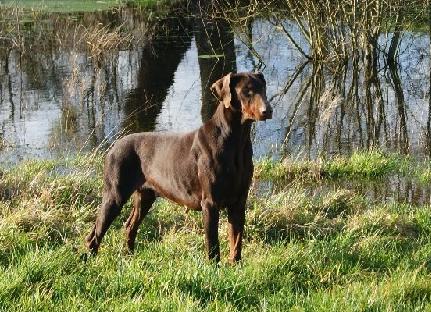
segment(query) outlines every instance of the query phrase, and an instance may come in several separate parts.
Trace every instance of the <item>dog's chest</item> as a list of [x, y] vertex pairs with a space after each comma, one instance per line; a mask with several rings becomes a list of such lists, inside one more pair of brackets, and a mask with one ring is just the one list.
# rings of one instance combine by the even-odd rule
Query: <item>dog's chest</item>
[[238, 159], [233, 158], [226, 160], [226, 159], [218, 164], [214, 173], [212, 192], [213, 199], [217, 202], [222, 203], [228, 203], [237, 201], [240, 196], [245, 192], [247, 192], [251, 181], [253, 167], [251, 157], [248, 159]]

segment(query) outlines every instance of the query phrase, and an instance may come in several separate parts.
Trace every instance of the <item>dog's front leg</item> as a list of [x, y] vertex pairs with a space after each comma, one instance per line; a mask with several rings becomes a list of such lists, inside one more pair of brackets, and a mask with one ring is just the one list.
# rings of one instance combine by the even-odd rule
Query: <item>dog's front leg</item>
[[246, 196], [237, 203], [228, 207], [227, 209], [228, 215], [228, 232], [230, 249], [229, 262], [234, 263], [241, 260], [242, 241], [245, 221], [245, 210]]
[[209, 260], [215, 260], [216, 262], [220, 262], [220, 252], [218, 235], [219, 209], [209, 200], [205, 199], [201, 202], [204, 224], [206, 249]]

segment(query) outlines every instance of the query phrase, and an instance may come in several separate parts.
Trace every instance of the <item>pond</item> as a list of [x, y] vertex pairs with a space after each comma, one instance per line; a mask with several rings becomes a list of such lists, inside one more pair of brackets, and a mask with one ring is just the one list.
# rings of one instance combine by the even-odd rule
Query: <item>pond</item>
[[130, 5], [105, 6], [92, 11], [88, 9], [79, 10], [79, 5], [62, 13], [58, 9], [34, 11], [29, 18], [26, 8], [1, 5], [0, 36], [0, 157], [2, 163], [13, 163], [30, 158], [49, 158], [107, 147], [117, 137], [136, 131], [188, 131], [198, 127], [211, 117], [216, 102], [208, 87], [226, 72], [261, 70], [266, 77], [268, 97], [274, 108], [274, 119], [256, 123], [253, 129], [254, 154], [256, 158], [267, 156], [311, 159], [376, 147], [386, 150], [423, 156], [429, 155], [431, 138], [430, 61], [430, 36], [425, 28], [400, 30], [395, 62], [388, 62], [388, 54], [396, 32], [380, 30], [373, 47], [374, 61], [367, 62], [367, 51], [360, 51], [335, 69], [327, 63], [308, 59], [314, 52], [296, 19], [284, 17], [275, 22], [273, 18], [260, 16], [248, 21], [246, 27], [236, 27], [224, 20], [205, 18], [197, 8], [181, 9], [182, 3], [162, 8], [159, 14], [149, 12], [149, 8]]

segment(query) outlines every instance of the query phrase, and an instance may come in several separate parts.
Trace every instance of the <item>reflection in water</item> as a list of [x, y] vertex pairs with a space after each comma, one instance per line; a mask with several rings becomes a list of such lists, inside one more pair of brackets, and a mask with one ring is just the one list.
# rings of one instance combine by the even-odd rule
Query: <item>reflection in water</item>
[[368, 199], [377, 203], [386, 202], [393, 202], [410, 204], [415, 205], [420, 205], [429, 204], [431, 201], [431, 187], [427, 185], [422, 185], [405, 177], [394, 176], [375, 181], [358, 181], [350, 180], [342, 181], [332, 185], [321, 186], [324, 192], [329, 188], [342, 187], [353, 191], [358, 194], [362, 194]]
[[[358, 49], [347, 61], [336, 66], [329, 66], [321, 62], [308, 60], [303, 54], [313, 55], [296, 22], [283, 20], [283, 29], [263, 19], [247, 20], [246, 34], [234, 33], [227, 22], [207, 18], [195, 7], [194, 18], [178, 17], [147, 21], [134, 8], [124, 8], [114, 12], [85, 13], [72, 18], [57, 13], [47, 18], [52, 24], [38, 22], [29, 28], [29, 33], [35, 32], [25, 43], [32, 47], [32, 53], [23, 53], [19, 47], [8, 45], [0, 46], [0, 135], [3, 139], [0, 154], [3, 161], [14, 161], [28, 157], [49, 157], [55, 152], [75, 151], [83, 147], [90, 149], [127, 131], [168, 130], [189, 131], [211, 117], [216, 100], [208, 88], [214, 81], [230, 71], [251, 71], [262, 63], [268, 86], [267, 91], [275, 110], [273, 119], [264, 123], [257, 123], [254, 128], [254, 148], [256, 157], [268, 154], [313, 158], [323, 155], [346, 154], [361, 148], [381, 147], [405, 153], [428, 154], [431, 149], [431, 130], [430, 98], [430, 73], [429, 34], [400, 31], [398, 35], [377, 33], [369, 38], [366, 51]], [[99, 23], [113, 28], [123, 24], [125, 35], [130, 34], [136, 39], [142, 37], [149, 29], [153, 30], [150, 39], [111, 49], [94, 58], [83, 42], [73, 39], [77, 29], [84, 33]], [[78, 22], [85, 25], [84, 29], [71, 27]], [[398, 45], [397, 54], [388, 51]], [[45, 37], [38, 41], [38, 35], [43, 31]]]
[[210, 90], [211, 85], [217, 80], [230, 72], [236, 72], [236, 59], [234, 47], [234, 35], [232, 30], [227, 22], [223, 20], [207, 20], [203, 17], [196, 19], [196, 42], [198, 54], [199, 68], [202, 90], [202, 107], [201, 112], [203, 121], [210, 119], [214, 112], [217, 104], [216, 99]]
[[[136, 81], [134, 72], [139, 55], [136, 48], [142, 43], [138, 42], [127, 50], [118, 43], [123, 41], [117, 30], [117, 25], [127, 25], [131, 27], [129, 36], [136, 36], [148, 24], [138, 11], [125, 9], [121, 11], [70, 14], [53, 13], [48, 16], [38, 15], [35, 22], [27, 22], [25, 26], [26, 31], [20, 45], [15, 44], [15, 38], [8, 33], [7, 23], [2, 24], [1, 32], [6, 40], [0, 49], [0, 131], [7, 140], [8, 148], [4, 149], [1, 156], [3, 161], [15, 161], [30, 157], [49, 157], [51, 153], [72, 151], [73, 152], [85, 145], [91, 148], [110, 135], [121, 117], [120, 101]], [[96, 34], [101, 34], [103, 40], [96, 42], [86, 40]], [[73, 112], [73, 131], [70, 131], [70, 112]], [[110, 50], [108, 44], [115, 46], [115, 50]], [[122, 66], [126, 58], [129, 66]], [[100, 50], [95, 49], [102, 45], [104, 49]]]
[[406, 117], [406, 105], [404, 97], [404, 92], [402, 88], [401, 80], [399, 76], [398, 71], [397, 64], [390, 62], [389, 65], [389, 69], [395, 93], [396, 100], [396, 104], [399, 121], [398, 129], [395, 130], [398, 132], [398, 137], [395, 139], [398, 144], [398, 149], [403, 153], [408, 153], [409, 141]]
[[[423, 185], [407, 178], [395, 175], [387, 178], [383, 178], [375, 180], [348, 179], [344, 180], [316, 182], [310, 184], [302, 185], [304, 189], [308, 192], [310, 197], [314, 197], [322, 194], [326, 194], [332, 191], [342, 189], [350, 190], [356, 194], [360, 194], [372, 202], [378, 204], [383, 203], [401, 203], [421, 206], [431, 203], [431, 187], [428, 185]], [[254, 189], [258, 192], [268, 193], [285, 189], [289, 189], [293, 186], [284, 182], [279, 185], [265, 185], [265, 182], [258, 182]]]
[[190, 26], [191, 22], [184, 19], [172, 19], [168, 20], [170, 32], [165, 36], [159, 35], [157, 39], [143, 48], [141, 57], [139, 70], [137, 76], [137, 84], [136, 88], [132, 89], [124, 103], [124, 112], [126, 117], [124, 121], [126, 127], [130, 128], [131, 132], [150, 131], [155, 129], [156, 117], [159, 114], [168, 92], [174, 81], [174, 75], [180, 62], [183, 58], [185, 53], [190, 47], [191, 41]]
[[[277, 80], [284, 75], [283, 70], [288, 72], [284, 85], [276, 85], [270, 96], [277, 111], [276, 116], [282, 116], [283, 120], [280, 124], [279, 136], [274, 136], [272, 143], [283, 142], [282, 153], [288, 155], [303, 155], [309, 158], [325, 155], [349, 153], [353, 150], [374, 147], [381, 147], [405, 153], [409, 152], [424, 153], [426, 147], [424, 143], [426, 120], [423, 107], [426, 107], [429, 85], [429, 57], [423, 57], [428, 54], [429, 36], [425, 34], [403, 33], [399, 49], [400, 53], [396, 64], [389, 62], [384, 49], [391, 40], [390, 36], [386, 37], [382, 35], [378, 38], [379, 46], [370, 46], [370, 51], [364, 54], [360, 50], [348, 62], [339, 64], [337, 68], [328, 68], [324, 63], [307, 61], [297, 50], [285, 42], [271, 25], [263, 23], [255, 26], [255, 36], [262, 38], [269, 33], [279, 46], [268, 48], [268, 42], [262, 39], [265, 44], [255, 46], [256, 50], [260, 53], [267, 66], [264, 72], [269, 77], [268, 81]], [[296, 35], [295, 42], [301, 42], [301, 36], [291, 24], [291, 34]], [[287, 63], [295, 58], [299, 61]], [[280, 56], [274, 62], [274, 55]], [[301, 49], [306, 50], [305, 44]]]

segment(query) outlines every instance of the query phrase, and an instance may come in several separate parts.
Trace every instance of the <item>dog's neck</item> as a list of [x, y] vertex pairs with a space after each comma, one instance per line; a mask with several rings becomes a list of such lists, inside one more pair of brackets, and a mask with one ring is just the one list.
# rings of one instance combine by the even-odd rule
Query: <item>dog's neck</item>
[[242, 142], [248, 139], [250, 139], [250, 135], [252, 120], [243, 120], [241, 110], [232, 108], [231, 107], [227, 108], [221, 102], [217, 107], [216, 111], [211, 119], [212, 121], [221, 131], [220, 135], [225, 139], [233, 138], [234, 137], [239, 138]]

